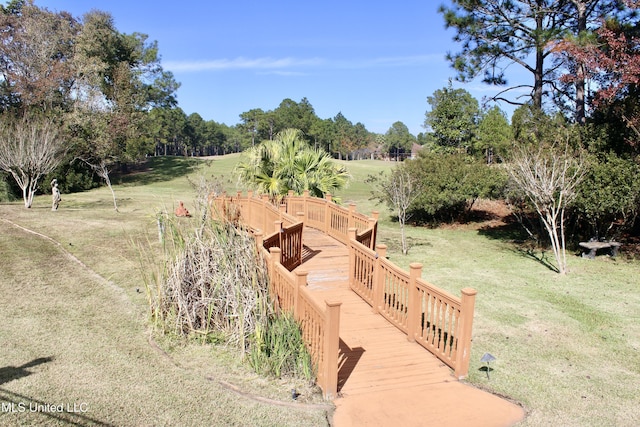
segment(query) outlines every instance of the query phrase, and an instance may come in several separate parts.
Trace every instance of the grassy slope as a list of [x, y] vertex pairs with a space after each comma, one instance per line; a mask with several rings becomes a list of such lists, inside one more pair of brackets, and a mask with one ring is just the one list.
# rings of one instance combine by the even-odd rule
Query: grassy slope
[[[414, 246], [407, 257], [399, 256], [397, 224], [390, 222], [387, 209], [369, 200], [369, 190], [363, 181], [367, 174], [394, 166], [387, 162], [345, 162], [355, 179], [348, 189], [336, 195], [346, 202], [356, 202], [360, 212], [381, 211], [380, 242], [389, 245], [391, 260], [404, 267], [414, 261], [424, 263], [423, 277], [457, 295], [464, 286], [478, 289], [469, 382], [520, 401], [530, 413], [523, 425], [640, 425], [640, 408], [637, 404], [637, 385], [640, 381], [640, 290], [637, 285], [638, 263], [600, 258], [594, 261], [571, 257], [569, 274], [563, 278], [505, 240], [504, 236], [495, 231], [410, 229], [408, 235]], [[68, 393], [52, 394], [60, 381], [54, 363], [71, 368], [88, 348], [133, 347], [114, 359], [132, 367], [120, 381], [115, 373], [104, 380], [104, 399], [91, 414], [102, 420], [111, 420], [114, 395], [129, 384], [151, 382], [130, 404], [139, 414], [170, 401], [184, 402], [186, 398], [180, 389], [170, 393], [171, 399], [154, 398], [154, 387], [171, 391], [173, 384], [186, 384], [185, 390], [204, 388], [192, 401], [220, 394], [222, 403], [233, 409], [238, 402], [225, 401], [227, 394], [202, 379], [204, 374], [238, 383], [248, 390], [257, 390], [248, 374], [228, 360], [220, 367], [210, 361], [210, 349], [192, 345], [171, 350], [172, 357], [191, 369], [177, 371], [151, 350], [145, 340], [145, 297], [135, 291], [142, 286], [137, 272], [136, 253], [126, 241], [155, 234], [154, 212], [158, 209], [172, 210], [180, 199], [190, 208], [194, 195], [184, 175], [228, 176], [238, 156], [228, 156], [207, 161], [163, 160], [150, 172], [116, 186], [122, 213], [113, 213], [107, 189], [63, 196], [61, 212], [49, 212], [47, 197], [36, 198], [36, 207], [28, 212], [18, 204], [0, 206], [0, 216], [50, 235], [81, 260], [117, 285], [113, 287], [92, 283], [93, 289], [102, 293], [98, 304], [89, 292], [78, 310], [65, 324], [73, 333], [56, 332], [73, 346], [17, 334], [15, 328], [42, 330], [43, 325], [2, 325], [2, 335], [11, 337], [10, 351], [0, 356], [1, 366], [18, 366], [34, 359], [77, 350], [79, 355], [58, 356], [54, 361], [31, 369], [38, 373], [2, 384], [0, 390], [16, 393], [35, 389], [31, 396], [45, 400], [72, 399], [72, 390], [82, 390], [82, 374], [67, 383]], [[28, 323], [47, 301], [74, 299], [90, 280], [82, 278], [82, 270], [65, 271], [65, 279], [73, 278], [67, 292], [29, 305], [12, 314]], [[242, 406], [215, 416], [232, 417], [238, 423], [250, 412], [268, 425], [286, 416], [259, 406], [244, 411]], [[13, 295], [18, 282], [19, 288], [42, 292], [33, 277], [22, 279], [19, 273], [7, 280], [3, 270], [0, 285], [6, 295]], [[11, 262], [28, 271], [24, 261], [25, 254], [33, 255], [14, 242], [19, 236], [3, 233], [0, 249], [15, 251]], [[105, 329], [107, 338], [92, 331], [94, 322], [89, 316], [99, 305], [117, 313], [100, 321], [121, 325]], [[487, 351], [496, 356], [490, 381], [481, 369], [480, 357]], [[46, 276], [45, 261], [57, 255], [45, 252], [33, 274]], [[286, 391], [265, 383], [265, 394], [285, 399]], [[322, 411], [311, 412], [309, 425], [324, 423]], [[198, 420], [200, 404], [192, 404], [187, 420]], [[178, 408], [168, 409], [167, 421], [185, 416]], [[25, 298], [0, 303], [5, 312]], [[23, 342], [36, 349], [23, 354]], [[44, 252], [51, 245], [36, 244]], [[117, 369], [105, 361], [105, 370]], [[51, 371], [48, 377], [40, 376], [42, 370]], [[46, 290], [53, 285], [42, 279]], [[60, 310], [67, 313], [76, 303]], [[45, 313], [40, 322], [52, 318]], [[102, 338], [108, 344], [95, 345]], [[212, 373], [202, 373], [205, 365]]]
[[[539, 261], [543, 254], [527, 253], [511, 243], [511, 233], [493, 230], [409, 228], [407, 235], [413, 246], [408, 256], [402, 256], [399, 243], [400, 235], [398, 225], [389, 220], [388, 211], [383, 207], [372, 205], [360, 183], [355, 185], [360, 190], [351, 199], [359, 205], [376, 209], [383, 213], [379, 241], [388, 245], [390, 259], [407, 270], [411, 262], [423, 263], [423, 278], [457, 295], [463, 287], [472, 287], [478, 290], [469, 382], [513, 399], [524, 405], [530, 416], [521, 424], [528, 426], [560, 425], [565, 426], [640, 426], [637, 386], [640, 382], [640, 291], [637, 278], [640, 265], [637, 261], [612, 260], [606, 257], [590, 260], [569, 254], [570, 273], [563, 277], [552, 271]], [[375, 165], [354, 163], [351, 169], [359, 179], [376, 169]], [[498, 358], [492, 365], [491, 378], [487, 379], [485, 366], [479, 361], [486, 351]]]
[[[24, 413], [0, 412], [0, 425], [66, 425], [73, 422], [82, 425], [259, 425], [270, 426], [327, 425], [327, 407], [290, 407], [262, 402], [262, 398], [290, 404], [291, 383], [265, 380], [253, 374], [225, 350], [196, 344], [177, 346], [160, 341], [161, 350], [149, 341], [146, 299], [138, 263], [138, 252], [129, 241], [152, 241], [155, 236], [154, 210], [165, 207], [171, 210], [179, 199], [188, 204], [193, 198], [191, 189], [183, 174], [177, 173], [174, 181], [150, 180], [143, 186], [124, 184], [116, 187], [121, 213], [114, 213], [109, 191], [104, 189], [84, 193], [63, 195], [63, 204], [58, 212], [49, 211], [49, 197], [38, 197], [32, 210], [26, 210], [18, 204], [0, 205], [0, 217], [52, 237], [60, 246], [1, 221], [0, 252], [3, 256], [0, 278], [0, 312], [4, 316], [0, 328], [3, 350], [0, 354], [0, 403], [27, 407]], [[31, 412], [29, 407], [40, 403], [80, 405], [86, 403], [88, 411], [82, 414]], [[254, 393], [259, 399], [243, 397], [225, 387], [226, 382], [237, 386], [245, 393]], [[305, 403], [321, 403], [319, 395], [305, 394], [299, 398]], [[64, 256], [67, 251], [87, 265], [88, 269]], [[183, 168], [179, 161], [170, 168]], [[93, 275], [91, 270], [98, 272], [103, 278]]]

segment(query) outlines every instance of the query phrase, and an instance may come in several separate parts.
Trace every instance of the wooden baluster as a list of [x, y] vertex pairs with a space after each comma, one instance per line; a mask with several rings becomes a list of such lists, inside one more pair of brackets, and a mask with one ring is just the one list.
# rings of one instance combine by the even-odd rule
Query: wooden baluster
[[299, 321], [301, 320], [301, 316], [299, 307], [300, 305], [300, 300], [301, 296], [300, 287], [307, 287], [307, 280], [308, 272], [304, 271], [295, 271], [296, 279], [296, 285], [294, 291], [294, 304], [293, 308], [294, 318]]
[[325, 230], [323, 230], [326, 234], [331, 235], [331, 227], [332, 223], [331, 214], [331, 208], [332, 196], [330, 193], [326, 193], [328, 194], [325, 194]]
[[308, 211], [307, 200], [309, 197], [309, 190], [304, 190], [303, 193], [303, 208], [304, 218], [307, 219], [308, 217]]
[[349, 204], [347, 223], [348, 221], [347, 227], [348, 231], [351, 228], [355, 227], [354, 222], [355, 224], [355, 212], [356, 206], [353, 202]]
[[355, 278], [356, 270], [355, 272], [356, 267], [355, 258], [355, 249], [352, 241], [356, 239], [356, 228], [349, 228], [348, 233], [347, 245], [349, 257], [349, 273], [348, 277], [349, 283], [349, 287], [352, 289], [357, 286]]

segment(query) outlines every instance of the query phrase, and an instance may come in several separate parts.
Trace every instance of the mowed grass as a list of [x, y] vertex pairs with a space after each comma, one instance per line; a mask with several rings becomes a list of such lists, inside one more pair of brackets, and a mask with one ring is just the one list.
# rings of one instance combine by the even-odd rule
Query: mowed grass
[[[157, 238], [155, 214], [158, 210], [172, 211], [180, 200], [193, 210], [194, 193], [188, 179], [222, 177], [228, 191], [236, 192], [235, 182], [228, 180], [239, 155], [207, 159], [152, 159], [151, 168], [115, 181], [121, 213], [114, 213], [110, 194], [106, 188], [78, 194], [64, 194], [59, 212], [50, 212], [48, 196], [37, 197], [33, 210], [23, 209], [20, 203], [0, 205], [0, 217], [52, 237], [60, 246], [1, 222], [0, 252], [4, 255], [0, 285], [5, 297], [0, 303], [5, 320], [0, 328], [4, 349], [0, 354], [0, 402], [88, 403], [89, 411], [73, 415], [79, 424], [158, 425], [208, 425], [326, 425], [327, 409], [313, 407], [289, 408], [241, 397], [222, 385], [230, 381], [243, 391], [287, 403], [290, 386], [251, 375], [231, 354], [215, 347], [191, 344], [177, 345], [160, 340], [161, 352], [150, 341], [147, 307], [136, 248], [129, 242], [148, 242], [153, 247]], [[542, 254], [527, 252], [511, 241], [512, 231], [466, 227], [436, 229], [410, 228], [407, 233], [412, 247], [408, 256], [400, 256], [398, 224], [390, 220], [388, 209], [370, 200], [370, 189], [364, 182], [367, 175], [394, 167], [394, 162], [366, 161], [344, 162], [354, 178], [349, 187], [335, 195], [345, 203], [356, 203], [359, 212], [380, 211], [379, 243], [388, 244], [390, 260], [405, 268], [412, 262], [423, 263], [422, 278], [457, 295], [464, 286], [478, 289], [469, 382], [519, 402], [529, 413], [522, 426], [640, 426], [638, 387], [640, 383], [640, 262], [602, 257], [593, 261], [570, 255], [568, 276], [559, 276], [538, 260]], [[62, 420], [49, 415], [2, 412], [0, 424], [48, 424]], [[485, 352], [494, 355], [489, 378], [480, 359]], [[66, 257], [66, 251], [85, 263], [85, 267]], [[310, 403], [318, 403], [317, 396], [303, 396]]]
[[[231, 350], [203, 344], [173, 341], [153, 333], [150, 327], [147, 300], [139, 262], [140, 254], [134, 242], [156, 247], [155, 211], [159, 209], [172, 210], [180, 199], [189, 205], [193, 198], [193, 192], [184, 174], [180, 173], [171, 182], [153, 178], [141, 186], [128, 181], [116, 186], [120, 212], [114, 212], [110, 192], [105, 188], [78, 194], [63, 194], [63, 204], [58, 212], [51, 212], [48, 196], [37, 197], [33, 209], [25, 210], [20, 203], [0, 205], [0, 251], [3, 260], [0, 269], [1, 312], [0, 335], [3, 349], [0, 353], [0, 425], [25, 425], [204, 426], [272, 426], [327, 425], [332, 408], [315, 390], [292, 381], [263, 379], [244, 366]], [[291, 387], [303, 393], [296, 403], [291, 398]], [[181, 168], [182, 159], [175, 159], [173, 167]], [[52, 240], [30, 233], [26, 229], [46, 235]]]

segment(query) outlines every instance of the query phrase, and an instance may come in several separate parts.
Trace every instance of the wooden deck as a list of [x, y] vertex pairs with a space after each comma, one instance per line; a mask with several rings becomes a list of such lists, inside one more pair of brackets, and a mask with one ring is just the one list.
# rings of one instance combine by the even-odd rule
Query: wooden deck
[[374, 314], [371, 307], [349, 288], [348, 279], [349, 258], [347, 248], [339, 242], [312, 228], [306, 227], [303, 234], [303, 263], [295, 269], [308, 272], [307, 283], [317, 301], [323, 304], [325, 300], [338, 300], [342, 302], [340, 317], [340, 347], [338, 381], [339, 398], [335, 400], [336, 410], [333, 419], [333, 426], [387, 426], [392, 425], [415, 426], [512, 426], [524, 418], [524, 411], [519, 406], [456, 380], [450, 368], [418, 344], [409, 342], [404, 334], [378, 314]]

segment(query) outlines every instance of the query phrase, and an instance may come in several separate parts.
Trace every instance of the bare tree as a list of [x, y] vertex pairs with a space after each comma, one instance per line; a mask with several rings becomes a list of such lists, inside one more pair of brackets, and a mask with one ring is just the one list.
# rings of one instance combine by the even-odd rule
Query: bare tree
[[545, 228], [550, 239], [559, 274], [566, 274], [567, 267], [564, 225], [566, 207], [576, 198], [576, 188], [583, 178], [585, 171], [581, 158], [572, 155], [566, 143], [562, 149], [550, 148], [541, 146], [536, 149], [526, 147], [515, 151], [510, 163], [509, 173], [516, 186], [533, 205]]
[[374, 185], [373, 194], [374, 198], [388, 205], [394, 212], [397, 216], [401, 231], [402, 254], [407, 255], [409, 248], [406, 240], [405, 229], [405, 224], [411, 218], [411, 214], [408, 209], [420, 194], [422, 186], [420, 182], [403, 164], [394, 168], [389, 176], [369, 176], [367, 182]]
[[25, 207], [30, 209], [38, 186], [38, 181], [45, 175], [51, 172], [58, 166], [64, 155], [64, 142], [59, 136], [59, 128], [49, 119], [32, 116], [26, 116], [20, 120], [14, 120], [3, 117], [0, 126], [0, 169], [11, 174], [22, 190]]

